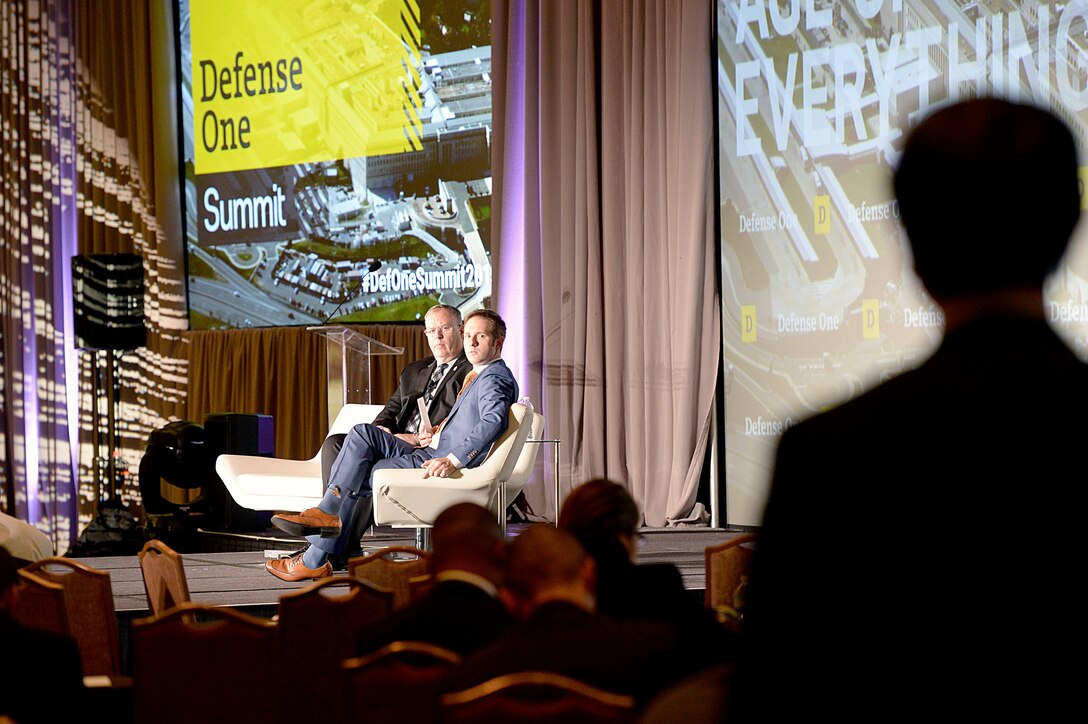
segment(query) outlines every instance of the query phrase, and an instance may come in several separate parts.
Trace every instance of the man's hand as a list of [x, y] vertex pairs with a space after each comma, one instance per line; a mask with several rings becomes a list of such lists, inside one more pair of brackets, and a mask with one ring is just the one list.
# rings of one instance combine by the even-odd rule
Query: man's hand
[[422, 466], [424, 469], [423, 478], [434, 477], [444, 478], [457, 469], [448, 457], [442, 457], [423, 461]]
[[418, 435], [411, 433], [399, 433], [394, 435], [397, 438], [413, 446], [419, 447], [421, 446]]
[[433, 438], [433, 429], [429, 430], [420, 430], [416, 436], [419, 447], [425, 447], [429, 446]]

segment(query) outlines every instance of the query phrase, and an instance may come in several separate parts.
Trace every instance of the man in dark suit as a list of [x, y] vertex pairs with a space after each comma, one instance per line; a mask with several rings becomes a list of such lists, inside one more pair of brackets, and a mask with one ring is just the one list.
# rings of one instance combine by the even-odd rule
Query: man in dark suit
[[272, 518], [273, 525], [295, 535], [305, 535], [311, 546], [290, 558], [267, 561], [266, 570], [283, 580], [294, 581], [331, 575], [330, 555], [344, 550], [360, 516], [365, 531], [373, 512], [371, 474], [374, 470], [386, 468], [424, 468], [423, 476], [444, 478], [462, 468], [475, 467], [482, 463], [495, 440], [506, 430], [510, 405], [516, 400], [518, 388], [512, 374], [500, 358], [506, 332], [506, 325], [498, 314], [489, 310], [476, 310], [465, 319], [464, 338], [466, 355], [473, 368], [466, 377], [461, 394], [441, 427], [430, 433], [422, 431], [411, 438], [391, 434], [372, 424], [356, 425], [348, 436], [333, 468], [327, 490], [319, 505], [296, 515], [280, 514]]
[[506, 637], [464, 660], [441, 683], [446, 692], [466, 689], [501, 675], [524, 671], [544, 671], [565, 675], [604, 690], [629, 695], [644, 701], [679, 675], [681, 662], [677, 658], [678, 630], [660, 621], [636, 620], [618, 621], [595, 612], [595, 564], [571, 533], [545, 524], [536, 524], [523, 531], [508, 547], [503, 595], [518, 621]]
[[470, 503], [461, 503], [446, 509], [435, 520], [432, 533], [433, 555], [431, 559], [432, 587], [423, 597], [371, 626], [360, 634], [358, 653], [364, 655], [395, 641], [422, 641], [438, 645], [464, 656], [499, 638], [508, 628], [509, 616], [499, 597], [499, 587], [502, 583], [505, 541], [494, 514], [483, 507]]
[[1038, 109], [987, 98], [946, 107], [930, 116], [908, 137], [894, 185], [918, 275], [945, 313], [946, 334], [937, 352], [920, 367], [784, 433], [747, 592], [743, 634], [745, 649], [736, 689], [735, 720], [887, 721], [960, 718], [1047, 721], [1080, 709], [1081, 666], [1067, 664], [1087, 642], [1077, 574], [1083, 561], [1084, 484], [1075, 472], [1082, 466], [1083, 428], [1071, 421], [1088, 410], [1088, 370], [1046, 325], [1042, 283], [1061, 258], [1080, 214], [1076, 149], [1071, 132], [1056, 117]]

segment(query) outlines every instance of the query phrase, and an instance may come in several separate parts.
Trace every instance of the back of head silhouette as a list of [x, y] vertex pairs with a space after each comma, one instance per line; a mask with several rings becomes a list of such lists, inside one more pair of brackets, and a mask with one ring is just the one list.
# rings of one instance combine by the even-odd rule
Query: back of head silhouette
[[910, 239], [917, 274], [937, 301], [1005, 290], [1041, 288], [1045, 277], [1061, 259], [1080, 212], [1076, 149], [1073, 136], [1061, 120], [1039, 108], [989, 98], [968, 101], [938, 110], [923, 121], [909, 136], [894, 181], [904, 225]]

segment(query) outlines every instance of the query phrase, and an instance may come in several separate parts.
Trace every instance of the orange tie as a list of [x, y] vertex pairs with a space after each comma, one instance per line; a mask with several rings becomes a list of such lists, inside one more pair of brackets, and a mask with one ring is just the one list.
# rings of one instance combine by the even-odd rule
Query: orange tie
[[459, 398], [465, 391], [478, 374], [474, 369], [466, 376], [463, 385], [461, 389], [458, 393], [457, 398]]
[[[465, 378], [462, 387], [458, 393], [456, 399], [460, 398], [471, 383], [477, 376], [478, 373], [473, 369]], [[435, 434], [442, 430], [446, 422], [450, 418], [448, 417], [442, 421], [435, 430]]]

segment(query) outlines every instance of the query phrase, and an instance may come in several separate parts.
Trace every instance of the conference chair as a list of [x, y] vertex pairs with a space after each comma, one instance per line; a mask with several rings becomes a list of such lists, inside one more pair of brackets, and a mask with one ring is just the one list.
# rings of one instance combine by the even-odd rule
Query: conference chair
[[153, 539], [148, 541], [138, 554], [149, 610], [152, 616], [159, 616], [175, 606], [190, 602], [190, 595], [181, 555], [161, 541]]
[[410, 603], [420, 599], [426, 596], [434, 585], [434, 577], [430, 574], [411, 577], [408, 581], [408, 598]]
[[410, 583], [412, 579], [429, 575], [430, 553], [420, 549], [408, 546], [389, 546], [367, 555], [348, 559], [348, 573], [349, 577], [361, 580], [378, 587], [392, 592], [394, 610], [402, 608], [410, 602], [412, 596]]
[[12, 614], [13, 618], [25, 626], [66, 636], [71, 635], [67, 614], [63, 587], [21, 570], [19, 574], [20, 580]]
[[[232, 497], [239, 506], [254, 510], [301, 511], [318, 505], [324, 493], [321, 462], [321, 449], [309, 460], [294, 460], [256, 456], [228, 454], [218, 456], [215, 469]], [[326, 437], [348, 433], [355, 425], [371, 421], [384, 408], [380, 405], [346, 404], [337, 415]]]
[[754, 553], [756, 538], [756, 534], [743, 534], [705, 549], [705, 606], [713, 611], [721, 623], [736, 627], [743, 612], [743, 590]]
[[440, 513], [454, 504], [472, 502], [495, 511], [501, 526], [505, 524], [505, 484], [510, 480], [521, 455], [527, 437], [535, 422], [535, 413], [523, 404], [515, 404], [510, 407], [508, 427], [494, 444], [485, 461], [479, 467], [462, 469], [445, 478], [422, 478], [423, 469], [383, 469], [372, 472], [375, 524], [403, 528], [417, 528], [417, 547], [429, 547], [426, 534]]
[[47, 557], [20, 569], [20, 575], [33, 583], [35, 579], [58, 585], [63, 589], [62, 599], [69, 633], [76, 642], [80, 653], [84, 675], [118, 677], [121, 673], [120, 648], [116, 616], [109, 573], [64, 557]]
[[390, 644], [364, 657], [348, 659], [342, 663], [342, 678], [344, 685], [344, 699], [350, 708], [348, 721], [364, 721], [376, 724], [399, 724], [403, 722], [429, 722], [438, 720], [438, 681], [453, 667], [461, 663], [461, 658], [457, 653], [425, 642], [399, 641]]
[[187, 724], [194, 722], [233, 724], [273, 724], [282, 705], [281, 692], [298, 693], [291, 679], [279, 665], [276, 624], [225, 608], [189, 603], [174, 608], [157, 618], [134, 622], [132, 632], [132, 668], [135, 721], [159, 724]]
[[282, 660], [292, 666], [292, 688], [308, 695], [284, 697], [280, 718], [284, 723], [305, 721], [313, 715], [313, 701], [322, 701], [322, 717], [333, 722], [342, 721], [346, 711], [341, 697], [340, 663], [355, 654], [359, 632], [392, 612], [393, 592], [358, 579], [337, 577], [320, 580], [300, 590], [281, 596], [279, 602], [278, 627]]
[[477, 724], [507, 722], [553, 723], [580, 722], [584, 723], [632, 721], [634, 717], [635, 701], [632, 697], [604, 691], [578, 680], [555, 673], [534, 671], [514, 673], [500, 676], [466, 690], [441, 696], [440, 703], [443, 722], [471, 722]]

